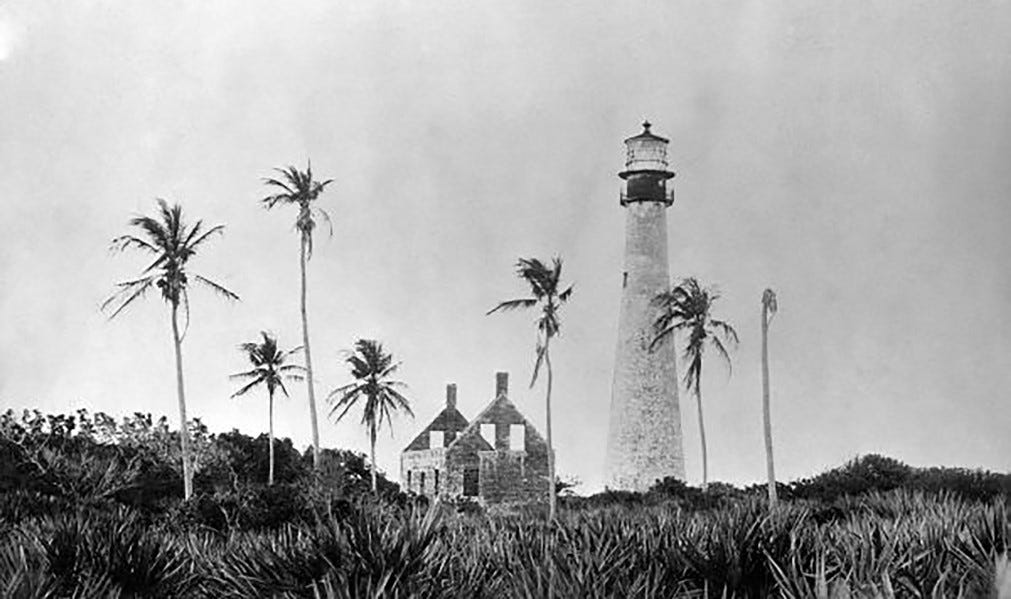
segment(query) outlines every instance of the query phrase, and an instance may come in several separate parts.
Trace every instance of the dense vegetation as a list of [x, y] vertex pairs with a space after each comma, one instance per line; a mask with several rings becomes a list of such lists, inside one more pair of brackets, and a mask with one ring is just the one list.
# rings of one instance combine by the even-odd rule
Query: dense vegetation
[[275, 442], [275, 485], [264, 485], [269, 460], [266, 434], [253, 439], [236, 431], [213, 435], [197, 422], [190, 429], [195, 460], [194, 498], [183, 501], [178, 437], [164, 421], [139, 414], [118, 422], [104, 415], [51, 416], [9, 413], [0, 416], [0, 596], [20, 597], [549, 597], [613, 597], [725, 596], [748, 597], [984, 597], [992, 594], [1008, 542], [1009, 475], [944, 468], [918, 469], [881, 456], [867, 456], [820, 475], [780, 487], [781, 506], [769, 512], [761, 485], [746, 489], [713, 482], [706, 493], [675, 480], [662, 481], [647, 494], [608, 492], [589, 497], [563, 496], [557, 521], [548, 523], [532, 509], [489, 509], [449, 502], [430, 509], [379, 475], [379, 500], [370, 491], [370, 474], [363, 455], [329, 450], [324, 471], [313, 471], [311, 451], [301, 455], [286, 438]]

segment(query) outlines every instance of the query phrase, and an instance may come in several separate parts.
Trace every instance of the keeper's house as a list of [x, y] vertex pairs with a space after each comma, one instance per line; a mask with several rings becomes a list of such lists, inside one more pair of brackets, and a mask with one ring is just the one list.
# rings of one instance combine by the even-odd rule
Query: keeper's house
[[446, 406], [436, 417], [404, 450], [401, 457], [401, 483], [407, 491], [434, 499], [470, 497], [486, 503], [526, 503], [547, 501], [548, 491], [547, 445], [543, 438], [508, 398], [508, 373], [496, 373], [496, 393], [494, 398], [471, 423], [456, 409], [456, 384], [448, 384], [446, 394]]

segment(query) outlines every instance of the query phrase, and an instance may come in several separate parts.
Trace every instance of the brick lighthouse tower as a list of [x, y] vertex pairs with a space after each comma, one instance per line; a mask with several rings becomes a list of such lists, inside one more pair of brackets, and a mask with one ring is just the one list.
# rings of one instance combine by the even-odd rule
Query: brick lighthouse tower
[[669, 288], [666, 209], [673, 203], [673, 190], [668, 194], [667, 181], [675, 176], [667, 167], [667, 140], [652, 133], [649, 122], [645, 122], [643, 132], [626, 140], [627, 157], [625, 170], [618, 175], [627, 182], [619, 200], [626, 213], [623, 285], [613, 380], [606, 464], [605, 483], [611, 489], [646, 491], [659, 479], [669, 476], [684, 478], [684, 464], [674, 345], [668, 341], [649, 349], [658, 308], [651, 304], [652, 298]]

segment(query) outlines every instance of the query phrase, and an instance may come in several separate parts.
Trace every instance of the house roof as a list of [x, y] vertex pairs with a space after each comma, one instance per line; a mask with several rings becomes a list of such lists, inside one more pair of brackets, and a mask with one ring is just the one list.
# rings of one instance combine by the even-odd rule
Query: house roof
[[446, 406], [432, 421], [427, 427], [420, 432], [403, 451], [409, 451], [429, 449], [428, 434], [431, 431], [452, 431], [458, 433], [466, 428], [469, 424], [466, 418], [457, 410], [455, 406]]
[[495, 449], [480, 435], [479, 426], [483, 423], [496, 422], [501, 419], [514, 420], [517, 425], [521, 423], [530, 428], [531, 432], [542, 441], [540, 434], [513, 403], [508, 398], [507, 393], [499, 393], [474, 419], [464, 430], [457, 434], [456, 439], [448, 446], [447, 450], [457, 446], [465, 438], [474, 437], [481, 440], [489, 451]]

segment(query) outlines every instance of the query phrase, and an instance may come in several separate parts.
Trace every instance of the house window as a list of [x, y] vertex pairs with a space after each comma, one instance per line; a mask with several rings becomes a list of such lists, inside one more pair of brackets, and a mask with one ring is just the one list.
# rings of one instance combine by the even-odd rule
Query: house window
[[496, 442], [495, 438], [496, 428], [495, 424], [484, 423], [480, 425], [480, 434], [493, 448], [496, 447]]
[[408, 491], [411, 491], [412, 473], [412, 471], [408, 470], [407, 473], [407, 481], [406, 483]]
[[429, 433], [430, 449], [439, 448], [444, 447], [444, 431], [430, 431]]
[[515, 424], [510, 425], [509, 434], [509, 449], [513, 451], [521, 451], [525, 449], [525, 426], [522, 424]]
[[419, 487], [420, 488], [419, 493], [423, 495], [425, 494], [425, 473], [423, 470], [420, 474], [420, 478]]
[[465, 468], [463, 475], [463, 496], [474, 497], [479, 495], [479, 469], [475, 468]]
[[438, 495], [439, 489], [439, 484], [440, 472], [437, 468], [435, 471], [434, 469], [434, 493]]

